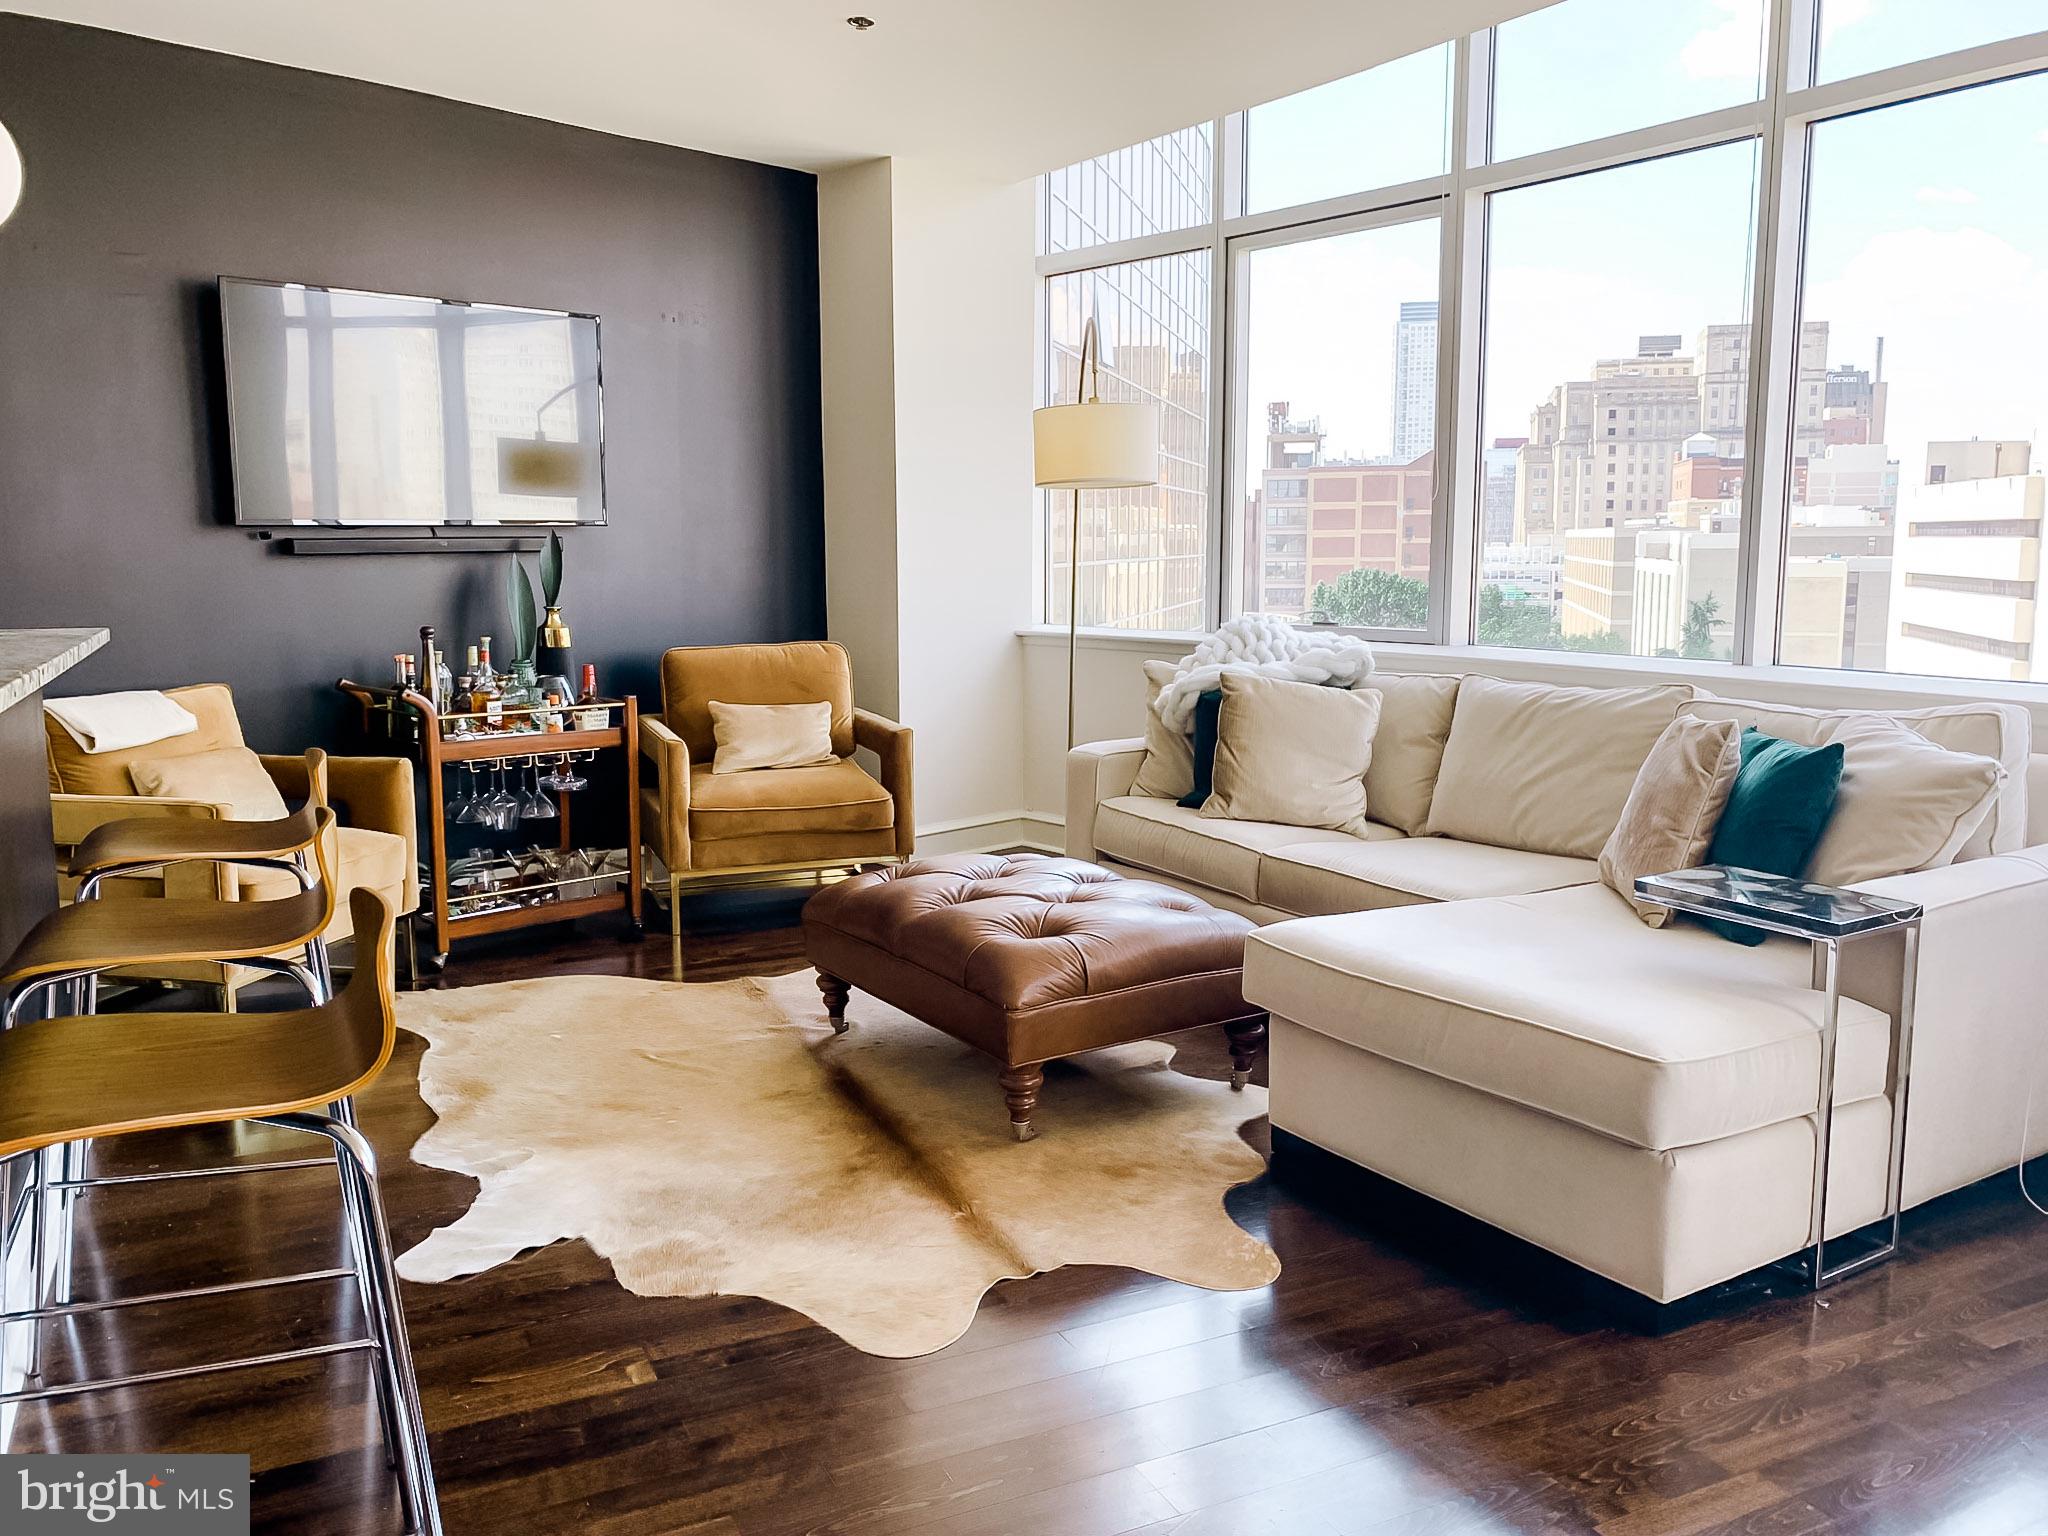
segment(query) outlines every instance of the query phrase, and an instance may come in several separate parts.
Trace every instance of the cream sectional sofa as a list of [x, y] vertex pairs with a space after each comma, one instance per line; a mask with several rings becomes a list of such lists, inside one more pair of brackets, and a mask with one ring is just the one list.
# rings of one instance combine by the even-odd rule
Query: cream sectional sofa
[[[1207, 818], [1159, 794], [1143, 738], [1082, 745], [1068, 757], [1066, 841], [1070, 855], [1183, 888], [1264, 924], [1247, 944], [1245, 992], [1271, 1012], [1270, 1101], [1273, 1126], [1516, 1234], [1659, 1301], [1672, 1301], [1808, 1246], [1822, 999], [1808, 946], [1785, 938], [1746, 948], [1686, 923], [1652, 930], [1599, 878], [1596, 859], [1650, 743], [1676, 711], [1732, 715], [1776, 734], [1820, 741], [1842, 726], [1836, 715], [1714, 699], [1688, 688], [1601, 690], [1375, 677], [1384, 694], [1367, 799], [1407, 825], [1370, 821], [1364, 835]], [[2019, 1159], [2030, 1084], [2041, 1078], [2048, 1024], [2048, 757], [2031, 755], [2028, 713], [2014, 706], [1966, 705], [1886, 717], [1942, 748], [1996, 757], [2006, 770], [1990, 810], [1930, 866], [1861, 886], [1924, 905], [1904, 1183], [1908, 1207], [2013, 1165]], [[1900, 967], [1898, 940], [1868, 939], [1845, 947], [1828, 1222], [1831, 1238], [1883, 1214]], [[2032, 1119], [2027, 1156], [2048, 1151], [2048, 1101]]]

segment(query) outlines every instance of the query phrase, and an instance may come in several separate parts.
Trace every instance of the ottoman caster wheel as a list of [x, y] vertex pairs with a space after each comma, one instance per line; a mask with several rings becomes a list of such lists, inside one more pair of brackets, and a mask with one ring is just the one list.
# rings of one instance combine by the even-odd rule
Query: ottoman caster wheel
[[834, 1036], [842, 1036], [849, 1032], [850, 1024], [842, 1017], [830, 1020]]
[[1247, 1085], [1250, 1078], [1249, 1070], [1233, 1070], [1230, 1076], [1230, 1086], [1233, 1092], [1241, 1092]]
[[1037, 1134], [1035, 1127], [1028, 1122], [1020, 1123], [1013, 1121], [1011, 1125], [1014, 1140], [1018, 1142], [1027, 1142], [1036, 1138]]

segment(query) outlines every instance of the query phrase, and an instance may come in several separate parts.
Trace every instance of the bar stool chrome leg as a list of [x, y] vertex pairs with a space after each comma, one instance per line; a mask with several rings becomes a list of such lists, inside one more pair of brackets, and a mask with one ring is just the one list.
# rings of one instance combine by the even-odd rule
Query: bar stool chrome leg
[[374, 1294], [371, 1316], [379, 1368], [394, 1405], [398, 1421], [395, 1445], [409, 1530], [417, 1536], [443, 1536], [416, 1376], [403, 1316], [388, 1231], [376, 1183], [376, 1155], [366, 1138], [336, 1117], [303, 1113], [266, 1118], [263, 1123], [329, 1136], [361, 1202], [368, 1252], [364, 1278], [366, 1300]]

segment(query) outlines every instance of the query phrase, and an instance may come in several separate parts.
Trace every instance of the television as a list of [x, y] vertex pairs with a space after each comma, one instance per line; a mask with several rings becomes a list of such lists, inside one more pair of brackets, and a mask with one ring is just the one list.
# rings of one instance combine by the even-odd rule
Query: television
[[599, 321], [593, 315], [225, 277], [219, 278], [235, 523], [248, 527], [487, 528], [603, 524], [606, 519]]

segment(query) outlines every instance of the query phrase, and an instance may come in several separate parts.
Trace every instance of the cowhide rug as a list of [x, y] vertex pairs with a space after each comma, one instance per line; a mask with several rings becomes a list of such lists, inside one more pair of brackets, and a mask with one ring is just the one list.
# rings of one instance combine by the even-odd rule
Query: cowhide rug
[[398, 1260], [407, 1280], [433, 1283], [478, 1273], [552, 1241], [583, 1237], [631, 1292], [657, 1296], [754, 1295], [798, 1309], [860, 1349], [887, 1357], [926, 1354], [959, 1337], [993, 1283], [1073, 1264], [1119, 1265], [1214, 1289], [1258, 1288], [1278, 1275], [1276, 1254], [1229, 1219], [1222, 1196], [1264, 1170], [1237, 1127], [1266, 1112], [1266, 1093], [1176, 1074], [1163, 1042], [1112, 1048], [1048, 1066], [1031, 1143], [1012, 1140], [994, 1061], [856, 990], [846, 1036], [833, 1037], [809, 971], [789, 976], [701, 985], [594, 976], [564, 976], [400, 996], [399, 1023], [427, 1040], [420, 1090], [440, 1120], [413, 1148], [417, 1162], [474, 1176], [481, 1186], [469, 1210]]

